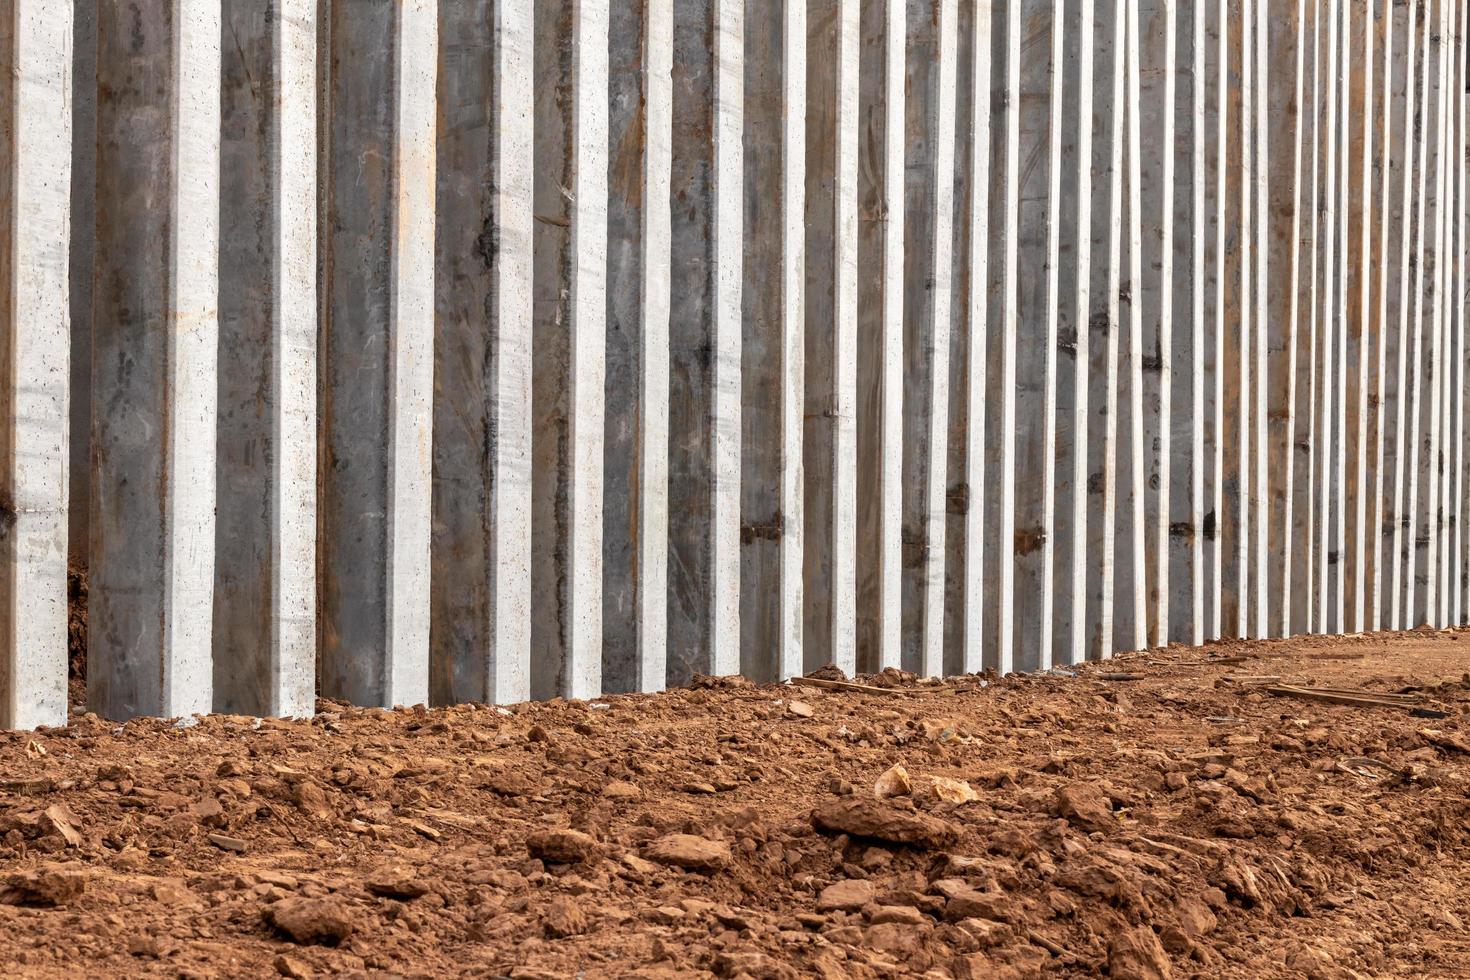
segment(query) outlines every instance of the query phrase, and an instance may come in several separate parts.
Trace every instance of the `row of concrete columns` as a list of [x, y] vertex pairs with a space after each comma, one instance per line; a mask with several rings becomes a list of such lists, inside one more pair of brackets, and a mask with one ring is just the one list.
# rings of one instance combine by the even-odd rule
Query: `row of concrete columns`
[[1465, 5], [1456, 0], [638, 0], [280, 0], [0, 1], [0, 521], [0, 725], [24, 727], [66, 719], [67, 540], [90, 574], [88, 706], [102, 714], [309, 713], [317, 692], [363, 704], [496, 701], [657, 689], [703, 672], [786, 677], [831, 660], [848, 671], [897, 665], [926, 674], [1040, 668], [1164, 642], [1459, 623], [1469, 614], [1465, 529]]

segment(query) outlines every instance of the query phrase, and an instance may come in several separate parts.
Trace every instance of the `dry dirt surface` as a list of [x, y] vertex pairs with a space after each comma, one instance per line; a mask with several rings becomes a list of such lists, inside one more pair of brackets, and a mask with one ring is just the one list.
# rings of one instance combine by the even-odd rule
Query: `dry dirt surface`
[[[752, 685], [721, 678], [668, 694], [490, 708], [363, 710], [323, 701], [313, 720], [263, 721], [225, 716], [116, 724], [79, 714], [67, 729], [0, 736], [0, 960], [7, 976], [123, 976], [836, 977], [1470, 976], [1470, 632], [1425, 633], [1165, 649], [1033, 677], [968, 677], [929, 685], [895, 673], [866, 679], [880, 691]], [[1273, 693], [1276, 683], [1376, 694]]]

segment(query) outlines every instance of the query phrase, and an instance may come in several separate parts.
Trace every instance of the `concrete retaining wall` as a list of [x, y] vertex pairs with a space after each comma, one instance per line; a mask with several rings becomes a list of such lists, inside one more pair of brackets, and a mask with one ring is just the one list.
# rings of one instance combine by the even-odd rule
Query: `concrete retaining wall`
[[1464, 0], [618, 0], [135, 0], [0, 0], [0, 635], [0, 727], [66, 721], [67, 554], [90, 574], [88, 708], [110, 717], [211, 711], [302, 715], [319, 693], [373, 705], [647, 692], [711, 671], [777, 679], [833, 661], [846, 670], [1032, 670], [1171, 641], [1455, 625], [1470, 616], [1465, 427], [1466, 7]]

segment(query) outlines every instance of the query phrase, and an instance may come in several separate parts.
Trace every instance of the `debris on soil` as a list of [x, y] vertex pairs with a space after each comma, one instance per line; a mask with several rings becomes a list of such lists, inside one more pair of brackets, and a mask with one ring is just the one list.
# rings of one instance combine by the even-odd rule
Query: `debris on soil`
[[[354, 975], [852, 977], [1188, 976], [1470, 976], [1470, 645], [1463, 631], [1174, 647], [1036, 674], [923, 680], [899, 670], [800, 688], [809, 716], [791, 711], [793, 687], [708, 677], [689, 690], [501, 707], [363, 709], [322, 698], [314, 718], [289, 720], [204, 715], [187, 727], [145, 718], [118, 725], [77, 711], [66, 728], [0, 737], [0, 958], [11, 975], [325, 976]], [[1398, 710], [1271, 695], [1263, 683], [1389, 700]], [[909, 792], [878, 800], [873, 789], [893, 769], [904, 772]], [[1270, 678], [1235, 673], [1244, 661], [1270, 662]], [[1413, 719], [1403, 703], [1443, 712], [1440, 720]], [[1101, 679], [1106, 672], [1139, 675], [1126, 685]]]

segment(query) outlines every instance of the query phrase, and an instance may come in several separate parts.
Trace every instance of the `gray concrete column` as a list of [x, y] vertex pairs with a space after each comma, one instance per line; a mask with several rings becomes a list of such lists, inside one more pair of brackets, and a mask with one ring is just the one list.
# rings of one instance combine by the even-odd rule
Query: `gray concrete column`
[[1210, 310], [1206, 324], [1204, 345], [1205, 497], [1205, 514], [1202, 529], [1205, 549], [1205, 637], [1212, 640], [1223, 636], [1224, 543], [1221, 528], [1224, 512], [1225, 401], [1226, 246], [1229, 59], [1226, 51], [1228, 0], [1208, 0], [1204, 62], [1207, 92], [1205, 111], [1206, 140], [1212, 146], [1207, 158], [1206, 295]]
[[857, 599], [857, 658], [860, 671], [874, 671], [901, 663], [903, 355], [905, 123], [905, 54], [906, 14], [903, 0], [863, 3], [860, 24], [859, 104], [860, 148], [859, 181], [859, 289], [857, 338], [858, 360], [858, 471], [866, 475], [858, 486]]
[[1014, 241], [1005, 266], [1008, 315], [1007, 336], [1013, 334], [1014, 361], [1012, 451], [1009, 491], [1013, 515], [1009, 550], [1002, 546], [1001, 561], [1010, 558], [1010, 577], [1002, 576], [1002, 602], [1007, 602], [1011, 645], [1001, 647], [998, 655], [1019, 670], [1043, 669], [1051, 665], [1054, 597], [1053, 572], [1054, 545], [1057, 348], [1058, 344], [1061, 142], [1064, 25], [1054, 3], [1043, 0], [1011, 0], [1007, 4], [1007, 30], [1014, 22], [1024, 41], [1016, 71], [1006, 73], [1020, 88], [1008, 91], [1016, 106], [1016, 127], [1007, 134], [1006, 213], [1015, 215]]
[[608, 0], [537, 0], [535, 58], [535, 268], [533, 304], [532, 568], [531, 692], [534, 697], [592, 697], [601, 692], [604, 416], [608, 171]]
[[1249, 504], [1250, 472], [1248, 459], [1250, 403], [1249, 296], [1250, 242], [1249, 143], [1249, 81], [1245, 12], [1247, 0], [1230, 0], [1221, 13], [1220, 53], [1222, 76], [1220, 112], [1223, 121], [1221, 151], [1225, 188], [1220, 200], [1221, 216], [1225, 231], [1222, 261], [1223, 342], [1221, 364], [1223, 428], [1221, 438], [1223, 451], [1221, 481], [1223, 509], [1217, 517], [1222, 561], [1220, 585], [1223, 635], [1231, 638], [1248, 636], [1249, 540]]
[[69, 559], [84, 567], [88, 559], [88, 532], [90, 485], [92, 330], [92, 300], [95, 247], [97, 124], [97, 6], [95, 2], [73, 4], [73, 47], [71, 93], [71, 226], [80, 231], [70, 236], [69, 256], [70, 300], [70, 372]]
[[1392, 435], [1398, 391], [1396, 369], [1400, 358], [1395, 316], [1391, 314], [1390, 296], [1398, 296], [1396, 252], [1402, 218], [1396, 203], [1402, 180], [1405, 123], [1404, 88], [1406, 77], [1403, 56], [1395, 56], [1395, 46], [1402, 46], [1407, 9], [1382, 0], [1377, 4], [1376, 47], [1381, 90], [1378, 104], [1377, 181], [1378, 220], [1375, 231], [1374, 326], [1377, 336], [1375, 359], [1374, 443], [1370, 450], [1373, 456], [1373, 502], [1368, 530], [1374, 561], [1369, 596], [1368, 629], [1374, 631], [1384, 628], [1390, 609], [1389, 589], [1394, 561], [1390, 526], [1393, 519], [1391, 490], [1397, 446]]
[[1429, 548], [1433, 538], [1429, 531], [1432, 512], [1428, 503], [1432, 448], [1429, 419], [1434, 361], [1431, 317], [1432, 285], [1427, 272], [1433, 268], [1434, 252], [1432, 234], [1436, 201], [1431, 195], [1431, 176], [1435, 170], [1437, 147], [1434, 112], [1438, 94], [1437, 47], [1434, 43], [1436, 4], [1429, 0], [1419, 6], [1418, 69], [1419, 79], [1416, 130], [1418, 168], [1416, 172], [1410, 301], [1410, 338], [1413, 352], [1409, 364], [1409, 412], [1405, 446], [1408, 458], [1406, 507], [1407, 527], [1404, 628], [1414, 628], [1428, 622], [1426, 597], [1431, 594]]
[[189, 714], [212, 708], [211, 633], [215, 522], [221, 8], [207, 1], [127, 3], [110, 0], [98, 6], [98, 172], [93, 354], [93, 418], [88, 707], [106, 717]]
[[669, 350], [673, 15], [673, 0], [613, 4], [610, 11], [608, 265], [605, 485], [603, 564], [603, 688], [610, 692], [663, 690], [666, 682], [669, 503]]
[[314, 713], [316, 629], [316, 178], [316, 0], [282, 0], [270, 6], [252, 0], [227, 0], [223, 5], [222, 87], [220, 219], [229, 233], [221, 238], [219, 378], [218, 487], [213, 648], [214, 708], [229, 713], [302, 716]]
[[694, 673], [731, 674], [740, 669], [740, 570], [741, 336], [743, 4], [736, 0], [674, 0], [673, 111], [670, 362], [669, 685], [685, 684]]
[[805, 479], [805, 667], [833, 662], [850, 674], [856, 669], [857, 430], [858, 292], [858, 139], [860, 3], [856, 0], [814, 0], [808, 3], [805, 76], [808, 139], [804, 148], [806, 175], [805, 425], [803, 438]]
[[1470, 614], [1467, 592], [1470, 587], [1470, 570], [1465, 566], [1470, 553], [1466, 546], [1466, 536], [1470, 531], [1470, 502], [1466, 498], [1465, 464], [1466, 410], [1465, 387], [1467, 383], [1465, 304], [1467, 272], [1465, 242], [1467, 179], [1466, 167], [1467, 127], [1470, 123], [1467, 117], [1467, 42], [1470, 38], [1470, 4], [1459, 3], [1455, 15], [1453, 62], [1456, 74], [1452, 109], [1456, 122], [1455, 150], [1451, 164], [1454, 183], [1454, 232], [1452, 240], [1454, 251], [1454, 273], [1451, 296], [1455, 340], [1454, 357], [1455, 380], [1451, 387], [1452, 397], [1453, 440], [1451, 494], [1454, 519], [1452, 530], [1451, 565], [1454, 584], [1451, 608], [1451, 624], [1463, 625]]
[[904, 355], [903, 524], [905, 545], [903, 587], [903, 667], [925, 676], [943, 675], [944, 547], [949, 394], [949, 348], [953, 231], [953, 174], [957, 17], [956, 0], [910, 0], [907, 11], [906, 174], [904, 282]]
[[366, 706], [427, 702], [429, 690], [431, 410], [435, 237], [435, 90], [438, 24], [436, 0], [375, 4], [330, 0], [327, 9], [327, 147], [324, 165], [327, 216], [322, 230], [325, 258], [320, 486], [321, 691]]
[[1299, 388], [1299, 332], [1303, 321], [1301, 242], [1304, 216], [1303, 141], [1311, 116], [1304, 101], [1306, 21], [1302, 15], [1303, 1], [1276, 6], [1270, 13], [1268, 42], [1270, 58], [1278, 67], [1270, 94], [1270, 107], [1278, 134], [1271, 153], [1271, 226], [1266, 245], [1270, 250], [1268, 349], [1274, 369], [1269, 376], [1269, 458], [1274, 477], [1270, 486], [1269, 525], [1274, 550], [1267, 570], [1268, 632], [1275, 637], [1292, 634], [1292, 609], [1300, 583], [1293, 578], [1298, 566], [1295, 521], [1295, 467]]
[[[743, 180], [744, 253], [742, 298], [741, 519], [740, 547], [741, 673], [763, 680], [783, 679], [803, 672], [803, 563], [804, 559], [803, 434], [805, 407], [805, 351], [807, 39], [807, 0], [746, 0], [744, 49]], [[824, 510], [819, 501], [813, 517], [819, 520]], [[820, 237], [832, 241], [830, 227]], [[826, 597], [819, 582], [817, 596]]]
[[991, 95], [994, 10], [992, 0], [961, 0], [958, 10], [956, 109], [955, 243], [953, 261], [953, 326], [950, 336], [950, 432], [948, 442], [948, 508], [946, 534], [945, 666], [947, 674], [977, 673], [984, 666], [985, 584], [985, 503], [993, 495], [986, 483], [987, 355], [989, 344], [989, 218], [991, 191]]
[[440, 54], [437, 111], [434, 432], [430, 694], [434, 703], [525, 701], [530, 695], [532, 158], [532, 0], [441, 0], [439, 7]]
[[7, 177], [0, 185], [0, 729], [65, 725], [67, 718], [67, 578], [68, 430], [68, 265], [71, 132], [72, 8], [65, 0], [3, 0], [0, 4], [0, 169]]

